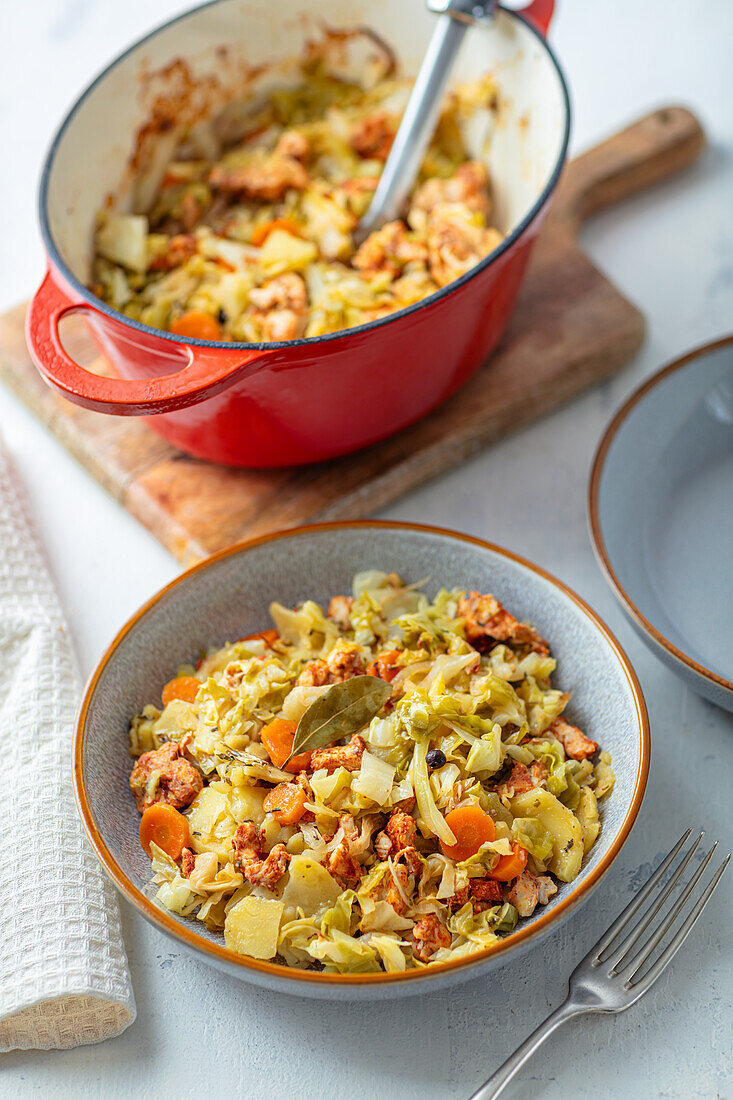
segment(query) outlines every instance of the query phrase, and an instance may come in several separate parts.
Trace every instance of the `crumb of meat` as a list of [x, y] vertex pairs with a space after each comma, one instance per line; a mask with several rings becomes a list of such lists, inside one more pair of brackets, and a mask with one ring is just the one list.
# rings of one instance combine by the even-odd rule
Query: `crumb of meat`
[[366, 748], [366, 743], [360, 735], [354, 734], [347, 746], [335, 746], [318, 750], [312, 752], [309, 767], [310, 772], [325, 768], [329, 773], [343, 766], [347, 771], [355, 771], [360, 767], [361, 759]]
[[171, 236], [164, 251], [155, 257], [151, 262], [148, 269], [154, 271], [168, 271], [183, 264], [197, 252], [197, 242], [195, 237], [188, 233]]
[[386, 271], [393, 278], [401, 273], [406, 264], [414, 261], [425, 262], [429, 256], [426, 246], [420, 242], [411, 240], [403, 221], [394, 221], [388, 223], [368, 236], [357, 251], [352, 260], [352, 265], [368, 275]]
[[426, 232], [430, 275], [439, 286], [445, 286], [466, 273], [501, 242], [502, 237], [498, 230], [484, 227], [463, 205], [455, 203], [444, 203], [436, 206], [428, 214]]
[[494, 880], [486, 878], [472, 879], [470, 883], [470, 892], [475, 911], [481, 912], [503, 901], [502, 889], [500, 883]]
[[394, 809], [387, 824], [386, 829], [377, 836], [375, 843], [375, 847], [381, 859], [385, 859], [393, 853], [399, 853], [404, 849], [413, 846], [417, 830], [416, 823], [410, 814], [399, 809]]
[[196, 228], [208, 207], [210, 205], [200, 197], [189, 192], [184, 195], [181, 204], [181, 211], [180, 218], [182, 226], [189, 232]]
[[298, 161], [303, 161], [308, 157], [310, 150], [310, 144], [308, 139], [303, 133], [293, 130], [287, 130], [283, 132], [278, 140], [275, 150], [277, 154], [292, 158]]
[[[392, 860], [391, 869], [391, 876], [385, 899], [395, 910], [400, 915], [404, 915], [407, 908], [403, 896], [411, 898], [414, 892], [418, 881], [422, 873], [424, 863], [423, 859], [414, 847], [406, 847]], [[395, 879], [399, 881], [401, 889], [399, 889]]]
[[325, 661], [321, 659], [316, 659], [305, 666], [295, 681], [295, 687], [319, 687], [327, 685], [330, 681], [330, 673]]
[[547, 771], [545, 765], [540, 761], [536, 761], [528, 768], [524, 764], [519, 762], [515, 763], [509, 776], [505, 781], [496, 787], [496, 793], [501, 798], [510, 798], [517, 794], [525, 792], [541, 785], [547, 777]]
[[412, 202], [412, 208], [429, 212], [439, 205], [446, 203], [461, 203], [474, 213], [489, 215], [491, 208], [491, 201], [489, 193], [489, 177], [485, 165], [478, 161], [469, 161], [460, 165], [453, 177], [446, 179], [432, 178], [427, 180], [417, 189]]
[[493, 595], [470, 591], [458, 600], [457, 614], [464, 622], [466, 640], [478, 650], [490, 648], [497, 642], [505, 642], [521, 646], [529, 646], [531, 650], [542, 656], [549, 656], [549, 645], [534, 628], [527, 624], [518, 622], [501, 604]]
[[447, 903], [453, 912], [461, 908], [471, 899], [475, 912], [481, 912], [504, 900], [501, 885], [494, 880], [483, 878], [474, 878], [464, 887], [453, 895]]
[[261, 326], [266, 339], [274, 341], [297, 339], [303, 335], [307, 322], [308, 310], [306, 285], [301, 276], [293, 272], [288, 272], [270, 280], [262, 286], [251, 290], [249, 296], [254, 309], [252, 316]]
[[339, 816], [339, 827], [335, 839], [341, 834], [338, 842], [326, 861], [326, 865], [331, 874], [346, 887], [355, 885], [361, 879], [362, 869], [360, 864], [353, 853], [359, 842], [359, 836], [354, 819], [351, 814], [346, 813]]
[[519, 916], [524, 917], [531, 916], [538, 903], [539, 898], [537, 885], [534, 876], [525, 869], [516, 879], [506, 896], [506, 900], [516, 908]]
[[579, 728], [569, 724], [563, 718], [559, 717], [550, 725], [547, 732], [554, 736], [562, 745], [567, 756], [578, 761], [591, 757], [596, 753], [599, 747], [598, 743], [586, 737]]
[[276, 844], [266, 856], [261, 831], [253, 822], [245, 822], [238, 826], [232, 841], [234, 856], [234, 865], [253, 886], [263, 886], [272, 891], [287, 869], [290, 856], [283, 844]]
[[557, 893], [558, 888], [553, 879], [548, 876], [536, 876], [535, 881], [538, 892], [538, 900], [541, 905], [547, 905], [551, 897]]
[[264, 202], [278, 202], [289, 189], [303, 190], [307, 187], [309, 180], [308, 173], [299, 160], [294, 157], [276, 152], [263, 158], [255, 158], [243, 165], [219, 165], [214, 167], [208, 177], [209, 186], [214, 190], [240, 194], [244, 197]]
[[354, 644], [339, 638], [331, 653], [324, 660], [320, 658], [307, 664], [296, 680], [296, 686], [321, 686], [345, 681], [353, 676], [363, 674], [364, 670], [363, 662], [358, 647]]
[[330, 599], [327, 613], [329, 618], [337, 624], [341, 630], [346, 631], [350, 629], [351, 625], [351, 609], [354, 602], [353, 597], [342, 595], [336, 595]]
[[[140, 813], [156, 802], [164, 802], [178, 809], [188, 806], [203, 788], [203, 779], [195, 767], [182, 757], [183, 745], [176, 742], [169, 742], [156, 749], [142, 754], [135, 763], [130, 776], [129, 785]], [[154, 773], [158, 773], [158, 781], [151, 797], [148, 793], [148, 781]]]
[[378, 111], [357, 121], [352, 130], [350, 138], [351, 147], [363, 158], [386, 160], [394, 140], [396, 132], [396, 119], [385, 111]]
[[360, 652], [357, 646], [342, 639], [339, 639], [333, 649], [325, 659], [333, 682], [341, 682], [354, 676], [363, 674], [364, 667]]
[[195, 866], [195, 857], [193, 851], [188, 848], [184, 848], [181, 854], [181, 874], [185, 877], [189, 877]]
[[413, 953], [414, 957], [420, 961], [426, 962], [441, 948], [450, 947], [452, 940], [451, 934], [441, 921], [437, 914], [429, 914], [416, 923], [412, 932], [414, 942]]

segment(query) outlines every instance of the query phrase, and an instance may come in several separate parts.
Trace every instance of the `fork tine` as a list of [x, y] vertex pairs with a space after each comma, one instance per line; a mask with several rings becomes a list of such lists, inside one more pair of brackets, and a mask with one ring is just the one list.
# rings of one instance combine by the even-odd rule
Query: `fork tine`
[[702, 831], [668, 881], [663, 891], [652, 908], [640, 916], [640, 922], [633, 927], [630, 934], [618, 947], [618, 952], [613, 963], [613, 972], [618, 972], [624, 959], [628, 957], [632, 949], [657, 914], [662, 908], [682, 875], [704, 836]]
[[692, 833], [692, 827], [690, 827], [668, 854], [657, 869], [650, 877], [645, 886], [639, 893], [634, 895], [630, 902], [596, 944], [589, 954], [599, 961], [601, 955], [611, 944], [618, 934], [639, 911], [641, 906], [657, 885], [659, 881]]
[[697, 884], [702, 876], [718, 846], [716, 841], [701, 863], [684, 891], [661, 926], [650, 939], [645, 942], [627, 964], [615, 971], [621, 977], [625, 976], [628, 981], [637, 975], [666, 934], [682, 915], [682, 911]]
[[647, 990], [665, 968], [677, 952], [710, 899], [720, 880], [731, 858], [728, 854], [701, 896], [699, 900], [674, 937], [651, 968], [635, 983], [631, 982], [641, 966], [631, 975], [625, 984], [627, 988], [634, 988], [643, 984]]

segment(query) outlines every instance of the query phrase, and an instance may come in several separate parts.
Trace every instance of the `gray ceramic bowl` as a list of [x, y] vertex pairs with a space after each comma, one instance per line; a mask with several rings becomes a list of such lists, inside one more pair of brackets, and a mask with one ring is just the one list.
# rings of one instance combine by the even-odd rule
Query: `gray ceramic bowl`
[[589, 488], [589, 516], [593, 543], [599, 560], [633, 626], [656, 655], [695, 690], [716, 704], [733, 712], [733, 342], [732, 338], [702, 347], [659, 371], [633, 394], [610, 423], [595, 457]]
[[[514, 555], [476, 539], [433, 528], [365, 521], [303, 528], [235, 546], [187, 572], [151, 599], [119, 632], [92, 675], [80, 709], [75, 738], [75, 787], [81, 815], [95, 850], [117, 887], [151, 923], [226, 972], [275, 990], [329, 998], [362, 999], [394, 996], [443, 987], [500, 966], [510, 953], [535, 943], [585, 897], [617, 855], [638, 813], [647, 780], [650, 752], [647, 712], [637, 679], [619, 645], [591, 609], [557, 580]], [[150, 868], [138, 842], [139, 818], [127, 787], [130, 768], [126, 734], [130, 717], [159, 693], [177, 664], [192, 660], [206, 645], [223, 643], [269, 625], [268, 606], [273, 597], [288, 605], [309, 597], [324, 602], [332, 594], [347, 590], [352, 574], [370, 567], [399, 572], [407, 580], [429, 577], [428, 591], [446, 585], [493, 591], [521, 619], [530, 619], [551, 642], [558, 664], [558, 682], [574, 694], [568, 713], [612, 754], [617, 780], [613, 793], [602, 805], [602, 832], [576, 881], [564, 886], [536, 918], [525, 921], [498, 946], [460, 962], [440, 964], [403, 974], [337, 976], [294, 970], [232, 954], [195, 919], [178, 918], [151, 901]]]

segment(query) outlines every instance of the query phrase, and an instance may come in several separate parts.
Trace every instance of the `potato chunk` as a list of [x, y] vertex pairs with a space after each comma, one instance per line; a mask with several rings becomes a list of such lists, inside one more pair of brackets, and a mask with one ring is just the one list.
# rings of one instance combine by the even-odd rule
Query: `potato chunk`
[[584, 850], [582, 829], [580, 823], [573, 813], [548, 791], [538, 787], [515, 796], [511, 801], [511, 809], [515, 817], [536, 817], [554, 837], [554, 849], [548, 867], [561, 881], [570, 882], [576, 877], [580, 869]]
[[279, 932], [283, 911], [283, 905], [279, 900], [248, 896], [244, 898], [231, 908], [226, 916], [224, 928], [225, 945], [229, 949], [257, 959], [271, 959], [276, 955]]

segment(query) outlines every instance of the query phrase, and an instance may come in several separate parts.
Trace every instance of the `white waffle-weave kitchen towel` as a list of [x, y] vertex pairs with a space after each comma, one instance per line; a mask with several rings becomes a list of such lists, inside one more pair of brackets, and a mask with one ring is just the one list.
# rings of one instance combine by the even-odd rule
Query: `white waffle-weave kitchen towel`
[[25, 496], [0, 443], [0, 745], [3, 760], [2, 805], [0, 829], [0, 1050], [67, 1048], [116, 1036], [135, 1019], [136, 1010], [123, 942], [116, 896], [86, 839], [76, 808], [71, 782], [72, 727], [80, 690], [79, 676], [61, 608], [26, 507]]

